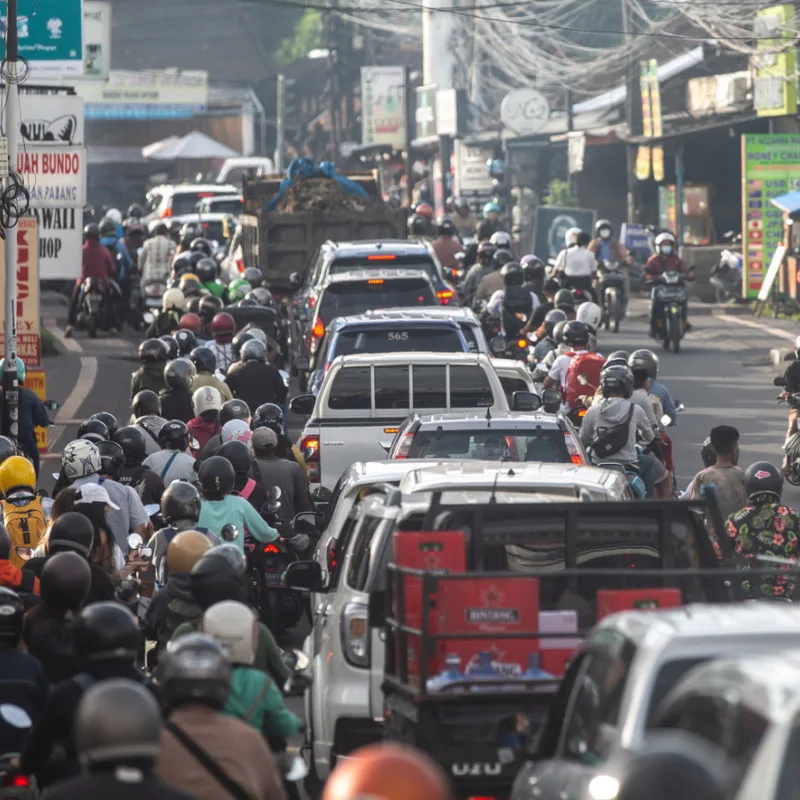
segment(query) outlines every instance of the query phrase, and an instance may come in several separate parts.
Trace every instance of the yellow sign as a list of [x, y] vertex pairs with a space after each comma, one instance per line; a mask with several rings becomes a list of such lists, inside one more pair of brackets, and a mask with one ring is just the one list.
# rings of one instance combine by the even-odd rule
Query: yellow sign
[[[653, 134], [653, 123], [648, 73], [648, 62], [640, 61], [640, 87], [642, 115], [643, 136], [650, 138]], [[651, 148], [645, 144], [638, 147], [636, 162], [636, 179], [645, 180], [649, 178], [651, 173]]]
[[757, 53], [751, 57], [756, 73], [754, 81], [754, 106], [759, 116], [794, 116], [797, 112], [797, 58], [794, 41], [795, 35], [794, 6], [786, 4], [763, 9], [757, 13], [754, 26], [754, 34], [757, 40]]
[[[45, 369], [28, 369], [26, 374], [25, 387], [31, 390], [44, 402], [47, 398]], [[43, 454], [47, 452], [48, 442], [48, 428], [37, 427], [35, 430], [38, 448], [40, 453]]]
[[[652, 135], [657, 138], [663, 135], [662, 109], [660, 95], [660, 89], [657, 71], [657, 63], [656, 59], [650, 59], [648, 66], [648, 81], [650, 93], [650, 99], [652, 118]], [[664, 151], [662, 145], [656, 145], [652, 151], [652, 163], [653, 179], [660, 182], [664, 180]]]

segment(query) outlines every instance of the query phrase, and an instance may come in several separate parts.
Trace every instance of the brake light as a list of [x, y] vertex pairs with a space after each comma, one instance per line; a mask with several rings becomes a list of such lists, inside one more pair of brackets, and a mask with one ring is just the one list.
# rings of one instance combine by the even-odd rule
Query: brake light
[[7, 787], [22, 788], [28, 788], [31, 786], [29, 777], [25, 775], [18, 775], [6, 776], [3, 780], [3, 786]]
[[327, 545], [326, 556], [328, 572], [333, 573], [338, 565], [337, 553], [337, 542], [335, 539], [331, 539]]
[[308, 435], [302, 438], [299, 447], [300, 452], [304, 454], [307, 450], [311, 450], [310, 454], [305, 460], [309, 470], [309, 483], [320, 483], [320, 439], [318, 435]]
[[280, 549], [277, 545], [273, 543], [269, 543], [263, 547], [263, 553], [266, 554], [276, 555], [280, 554]]
[[527, 348], [528, 344], [527, 340], [523, 338], [520, 338], [517, 343], [518, 347], [522, 349]]
[[403, 435], [397, 445], [393, 459], [407, 459], [414, 439], [414, 434], [410, 432], [403, 433]]
[[437, 291], [437, 297], [441, 304], [445, 305], [449, 304], [449, 303], [454, 296], [454, 292], [449, 289]]
[[213, 197], [215, 193], [211, 192], [202, 192], [197, 194], [198, 198], [206, 198]]
[[320, 319], [318, 317], [312, 329], [312, 335], [320, 340], [322, 338], [325, 332], [325, 327], [323, 321]]
[[204, 222], [200, 224], [203, 229], [208, 229], [210, 224], [211, 223], [206, 222]]
[[367, 258], [368, 261], [391, 261], [396, 260], [397, 256], [395, 255], [381, 254], [383, 255], [369, 255]]
[[578, 465], [585, 465], [585, 462], [572, 436], [568, 431], [564, 433], [565, 440], [571, 463]]
[[384, 280], [382, 279], [370, 279], [367, 281], [369, 286], [370, 285], [380, 285], [384, 284]]

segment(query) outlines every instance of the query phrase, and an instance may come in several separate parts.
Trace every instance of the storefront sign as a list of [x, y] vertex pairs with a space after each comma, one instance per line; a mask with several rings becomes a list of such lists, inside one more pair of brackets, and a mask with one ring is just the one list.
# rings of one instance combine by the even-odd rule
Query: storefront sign
[[424, 139], [437, 135], [436, 104], [436, 93], [437, 89], [435, 85], [420, 87], [415, 89], [416, 98], [415, 115], [415, 139]]
[[[648, 61], [648, 79], [650, 91], [652, 122], [652, 135], [656, 138], [660, 138], [663, 134], [662, 110], [659, 81], [657, 71], [657, 62], [654, 58]], [[664, 180], [664, 151], [662, 145], [658, 144], [652, 148], [652, 164], [653, 180], [660, 182]]]
[[501, 120], [504, 126], [517, 135], [529, 135], [539, 133], [548, 122], [550, 114], [550, 108], [546, 97], [535, 89], [523, 88], [513, 90], [506, 95], [501, 104]]
[[370, 66], [361, 68], [362, 126], [362, 140], [365, 145], [388, 145], [400, 150], [405, 145], [406, 140], [405, 119], [405, 72], [402, 66], [381, 67]]
[[595, 211], [592, 210], [538, 206], [536, 210], [532, 252], [545, 262], [550, 258], [555, 257], [565, 246], [565, 234], [569, 228], [576, 227], [585, 231], [590, 231], [594, 229]]
[[466, 90], [460, 89], [437, 90], [435, 103], [436, 109], [435, 117], [437, 134], [442, 136], [447, 135], [453, 136], [463, 133], [467, 130], [467, 121], [468, 107]]
[[39, 244], [39, 271], [42, 280], [62, 280], [75, 279], [80, 276], [82, 239], [82, 214], [80, 209], [72, 208], [34, 208], [32, 212], [38, 222]]
[[466, 145], [458, 139], [455, 144], [457, 194], [462, 195], [468, 195], [474, 193], [491, 192], [494, 187], [487, 163], [494, 158], [494, 148], [488, 147]]
[[86, 201], [86, 156], [84, 147], [32, 146], [18, 152], [17, 157], [17, 168], [30, 195], [30, 203], [33, 208], [51, 207], [56, 208], [82, 208]]
[[[46, 379], [45, 370], [40, 368], [27, 369], [25, 387], [31, 390], [44, 402], [47, 398]], [[35, 432], [39, 454], [46, 454], [48, 446], [48, 428], [40, 427], [36, 427]], [[20, 353], [27, 367], [27, 362], [24, 357], [24, 354]]]
[[778, 116], [795, 115], [797, 111], [797, 59], [794, 41], [795, 35], [795, 21], [794, 6], [786, 4], [763, 9], [757, 13], [754, 26], [754, 35], [757, 39], [757, 52], [751, 59], [752, 66], [756, 71], [753, 88], [753, 102], [758, 116]]
[[20, 146], [40, 145], [69, 147], [84, 144], [84, 104], [82, 98], [76, 95], [66, 95], [20, 94]]
[[743, 296], [751, 298], [757, 297], [765, 271], [771, 260], [774, 252], [783, 239], [783, 223], [782, 212], [770, 202], [774, 198], [800, 189], [800, 134], [744, 134], [742, 138], [742, 166]]
[[[32, 77], [47, 75], [80, 75], [83, 70], [82, 47], [82, 0], [31, 0], [19, 6], [17, 24], [20, 56], [29, 63]], [[5, 42], [7, 21], [5, 0], [0, 0], [0, 58], [6, 59]]]
[[83, 0], [83, 56], [84, 68], [83, 73], [85, 77], [96, 79], [107, 79], [109, 75], [110, 61], [111, 21], [111, 3], [104, 0]]

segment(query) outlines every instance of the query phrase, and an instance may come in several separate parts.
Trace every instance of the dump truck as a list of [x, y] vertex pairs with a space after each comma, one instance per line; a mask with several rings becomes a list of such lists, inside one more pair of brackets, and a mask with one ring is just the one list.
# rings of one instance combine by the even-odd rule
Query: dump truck
[[327, 240], [342, 241], [375, 240], [405, 238], [408, 209], [393, 209], [383, 203], [376, 174], [368, 173], [349, 173], [344, 176], [362, 187], [369, 197], [365, 198], [347, 194], [334, 179], [320, 177], [296, 181], [281, 203], [280, 210], [268, 211], [264, 207], [279, 193], [284, 174], [243, 179], [243, 213], [241, 217], [243, 262], [245, 267], [259, 267], [271, 288], [289, 290], [291, 273], [303, 274], [308, 270], [319, 247]]

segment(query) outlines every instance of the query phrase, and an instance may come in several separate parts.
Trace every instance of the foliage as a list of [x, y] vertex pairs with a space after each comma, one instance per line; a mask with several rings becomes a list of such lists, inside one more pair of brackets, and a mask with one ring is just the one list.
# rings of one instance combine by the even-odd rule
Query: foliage
[[312, 50], [321, 46], [323, 26], [321, 13], [317, 10], [309, 9], [304, 12], [303, 16], [296, 25], [292, 35], [285, 38], [282, 42], [275, 55], [275, 61], [279, 67], [284, 67], [293, 62], [306, 56]]
[[543, 198], [542, 205], [547, 206], [573, 208], [577, 206], [577, 198], [574, 193], [570, 182], [554, 178], [550, 184], [548, 193]]

